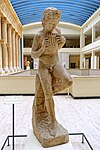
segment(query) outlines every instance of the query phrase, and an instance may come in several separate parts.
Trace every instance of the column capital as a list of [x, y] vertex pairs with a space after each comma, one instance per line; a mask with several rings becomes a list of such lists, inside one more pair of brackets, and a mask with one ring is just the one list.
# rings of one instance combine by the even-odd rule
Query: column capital
[[21, 35], [17, 34], [19, 35], [19, 38], [21, 38]]
[[3, 15], [0, 11], [0, 18], [4, 16]]
[[12, 32], [15, 32], [15, 30], [16, 29], [12, 28]]
[[7, 21], [6, 17], [2, 17], [2, 23], [7, 23]]
[[93, 51], [91, 53], [93, 57], [95, 55], [95, 51]]
[[6, 25], [8, 26], [8, 29], [12, 29], [12, 25], [10, 23]]
[[18, 36], [18, 32], [16, 32], [15, 35]]
[[5, 40], [4, 39], [0, 39], [0, 44], [4, 44], [5, 42]]

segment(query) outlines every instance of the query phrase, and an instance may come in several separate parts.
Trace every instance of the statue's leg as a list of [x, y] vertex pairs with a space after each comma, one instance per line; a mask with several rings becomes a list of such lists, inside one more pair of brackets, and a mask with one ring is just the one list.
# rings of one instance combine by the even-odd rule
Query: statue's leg
[[39, 69], [39, 76], [42, 87], [44, 92], [45, 100], [45, 105], [47, 110], [50, 117], [51, 122], [49, 127], [50, 131], [50, 134], [53, 136], [55, 136], [56, 132], [55, 131], [56, 121], [55, 117], [54, 104], [53, 98], [52, 83], [52, 79], [51, 75], [48, 70], [45, 66], [42, 66], [42, 69]]
[[[44, 94], [41, 84], [40, 79], [38, 74], [36, 74], [35, 87], [35, 97], [34, 101], [37, 101], [35, 103], [35, 107], [37, 107], [40, 105], [44, 105], [43, 104], [45, 100], [44, 99]], [[38, 109], [39, 108], [37, 108], [37, 109]]]
[[36, 127], [37, 127], [37, 123], [39, 122], [42, 117], [42, 116], [40, 115], [45, 113], [46, 115], [47, 109], [46, 111], [45, 106], [44, 102], [45, 104], [45, 99], [44, 94], [40, 81], [38, 74], [36, 74], [35, 87], [35, 95], [33, 103], [32, 112], [32, 122], [33, 128]]
[[58, 62], [54, 67], [54, 69], [52, 74], [54, 78], [53, 83], [53, 92], [54, 94], [63, 90], [69, 87], [69, 85], [70, 87], [72, 83], [72, 79], [70, 75], [67, 70], [65, 70]]

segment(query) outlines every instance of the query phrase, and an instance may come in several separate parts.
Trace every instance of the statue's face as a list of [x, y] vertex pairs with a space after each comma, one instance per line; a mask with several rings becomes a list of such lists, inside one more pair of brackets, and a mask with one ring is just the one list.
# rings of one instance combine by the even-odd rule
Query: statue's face
[[58, 18], [57, 20], [53, 20], [52, 19], [48, 20], [45, 24], [45, 27], [44, 27], [46, 31], [52, 32], [54, 30], [58, 23]]

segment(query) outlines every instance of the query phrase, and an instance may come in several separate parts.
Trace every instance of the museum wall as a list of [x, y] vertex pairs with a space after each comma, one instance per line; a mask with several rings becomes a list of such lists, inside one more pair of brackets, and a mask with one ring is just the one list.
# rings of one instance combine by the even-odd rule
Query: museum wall
[[79, 98], [82, 97], [80, 98], [92, 97], [97, 98], [95, 97], [100, 97], [100, 89], [99, 91], [100, 87], [100, 76], [96, 77], [98, 76], [90, 76], [92, 77], [88, 76], [90, 77], [86, 76], [73, 76], [73, 83], [69, 90], [69, 91], [73, 97]]

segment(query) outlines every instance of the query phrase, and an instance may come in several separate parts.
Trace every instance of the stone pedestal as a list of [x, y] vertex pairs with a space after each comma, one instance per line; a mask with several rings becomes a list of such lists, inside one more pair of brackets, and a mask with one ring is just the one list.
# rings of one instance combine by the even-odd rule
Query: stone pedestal
[[[38, 126], [34, 128], [34, 133], [44, 148], [45, 147], [50, 147], [62, 144], [69, 142], [69, 137], [67, 132], [63, 127], [63, 126], [58, 123], [57, 122], [56, 132], [56, 136], [51, 136], [49, 133], [49, 124], [47, 123], [46, 125], [46, 123], [46, 119], [42, 120], [41, 122], [39, 122]], [[48, 122], [49, 122], [51, 121], [47, 121]]]
[[42, 146], [37, 139], [33, 133], [32, 129], [30, 129], [28, 133], [27, 139], [26, 142], [24, 149], [25, 150], [34, 150], [32, 149], [41, 150], [73, 150], [73, 149], [72, 145], [70, 141], [68, 143], [64, 144], [51, 147], [47, 148], [42, 147]]

